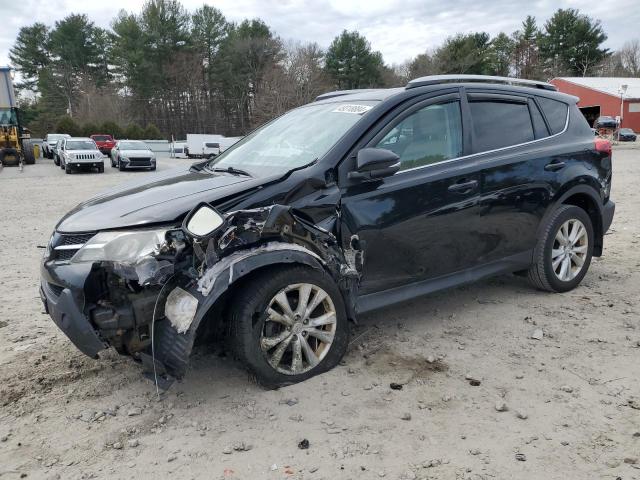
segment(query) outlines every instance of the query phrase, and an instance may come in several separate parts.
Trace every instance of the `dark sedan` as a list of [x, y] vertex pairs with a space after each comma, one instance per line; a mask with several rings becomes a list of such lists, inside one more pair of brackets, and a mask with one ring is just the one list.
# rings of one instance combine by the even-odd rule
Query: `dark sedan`
[[619, 141], [631, 142], [635, 142], [636, 141], [637, 135], [632, 129], [628, 128], [623, 128], [619, 130]]

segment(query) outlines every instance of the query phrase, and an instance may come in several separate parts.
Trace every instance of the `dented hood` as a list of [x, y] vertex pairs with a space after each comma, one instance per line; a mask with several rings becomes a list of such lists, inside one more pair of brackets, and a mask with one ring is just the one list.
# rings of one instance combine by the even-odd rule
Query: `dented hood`
[[55, 229], [62, 233], [85, 232], [130, 227], [172, 222], [178, 219], [193, 208], [200, 202], [214, 202], [224, 198], [228, 198], [276, 179], [282, 175], [257, 178], [221, 173], [212, 173], [190, 170], [186, 168], [179, 168], [148, 176], [144, 179], [128, 183], [106, 191], [77, 206], [61, 219]]

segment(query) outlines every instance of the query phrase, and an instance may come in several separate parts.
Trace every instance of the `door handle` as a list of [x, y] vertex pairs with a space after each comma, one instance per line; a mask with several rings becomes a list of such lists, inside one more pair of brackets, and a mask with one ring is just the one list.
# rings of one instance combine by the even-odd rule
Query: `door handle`
[[544, 170], [554, 172], [560, 170], [566, 166], [565, 162], [557, 162], [555, 161], [545, 165]]
[[456, 193], [462, 193], [460, 194], [468, 193], [477, 187], [479, 181], [475, 180], [469, 181], [464, 181], [450, 185], [448, 188], [448, 191]]

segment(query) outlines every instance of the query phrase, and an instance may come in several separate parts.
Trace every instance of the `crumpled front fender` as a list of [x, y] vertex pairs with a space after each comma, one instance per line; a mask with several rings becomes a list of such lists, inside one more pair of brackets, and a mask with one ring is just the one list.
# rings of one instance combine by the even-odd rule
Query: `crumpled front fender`
[[221, 296], [230, 289], [235, 282], [254, 271], [265, 266], [297, 263], [320, 269], [325, 269], [325, 262], [315, 253], [299, 245], [281, 242], [272, 242], [255, 248], [236, 252], [222, 259], [207, 270], [197, 282], [185, 291], [198, 300], [198, 305], [193, 319], [184, 332], [180, 334], [179, 329], [184, 331], [184, 325], [178, 325], [167, 319], [157, 323], [155, 335], [155, 351], [156, 359], [162, 362], [171, 375], [180, 378], [186, 371], [188, 360], [194, 345], [199, 325]]

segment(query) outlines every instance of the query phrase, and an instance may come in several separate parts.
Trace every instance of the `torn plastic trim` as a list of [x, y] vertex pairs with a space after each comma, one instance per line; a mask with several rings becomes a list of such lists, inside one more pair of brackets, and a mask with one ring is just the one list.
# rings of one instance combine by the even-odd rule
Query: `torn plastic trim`
[[314, 268], [321, 269], [325, 268], [317, 256], [305, 249], [289, 244], [282, 243], [275, 245], [257, 247], [248, 252], [238, 252], [221, 260], [216, 269], [217, 276], [212, 276], [211, 280], [206, 282], [208, 295], [204, 297], [198, 290], [198, 284], [185, 289], [199, 301], [197, 311], [187, 330], [183, 334], [178, 331], [180, 325], [176, 325], [168, 319], [156, 322], [155, 329], [155, 352], [156, 358], [171, 375], [180, 378], [185, 374], [188, 364], [189, 358], [195, 342], [199, 325], [216, 302], [233, 284], [243, 277], [258, 269], [270, 265], [295, 264], [304, 264]]

